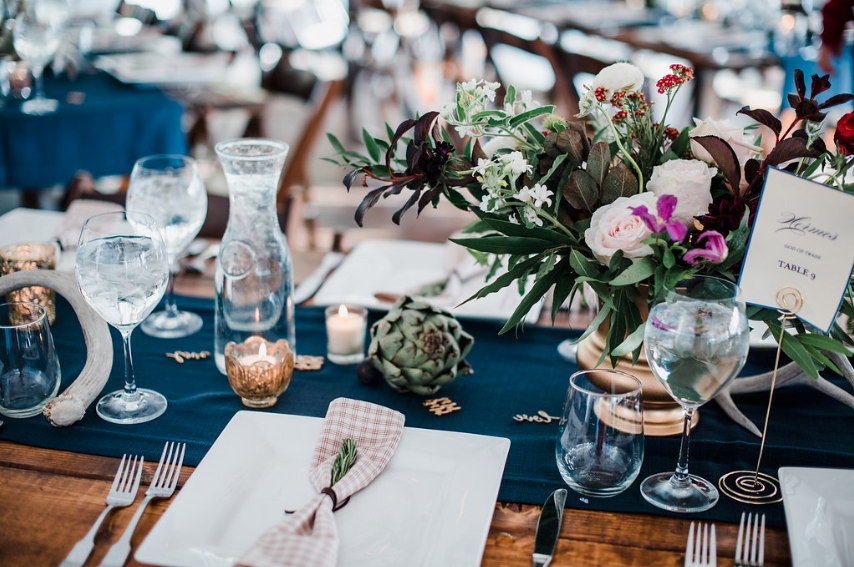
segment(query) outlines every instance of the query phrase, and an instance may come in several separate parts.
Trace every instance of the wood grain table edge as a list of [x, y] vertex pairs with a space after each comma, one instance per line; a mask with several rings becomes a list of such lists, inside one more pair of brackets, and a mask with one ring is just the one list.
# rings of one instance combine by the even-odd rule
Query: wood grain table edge
[[[5, 517], [3, 503], [6, 499], [26, 497], [29, 514], [19, 512], [0, 522], [0, 564], [7, 566], [57, 565], [78, 539], [84, 535], [103, 508], [105, 498], [121, 458], [96, 456], [36, 447], [0, 440], [0, 518]], [[565, 513], [560, 539], [552, 565], [595, 566], [603, 565], [681, 566], [684, 561], [684, 549], [691, 518], [676, 518], [651, 515], [591, 511], [568, 508]], [[530, 564], [540, 506], [497, 502], [483, 556], [483, 567], [500, 567]], [[156, 461], [146, 463], [140, 490], [134, 505], [112, 513], [96, 537], [96, 548], [86, 565], [97, 565], [111, 544], [118, 540], [143, 496], [156, 467]], [[766, 566], [771, 567], [791, 565], [788, 539], [785, 529], [769, 528], [766, 535]], [[36, 539], [43, 548], [38, 554], [18, 558], [14, 551], [23, 540], [32, 545], [32, 537], [15, 532], [35, 529], [43, 520], [37, 510], [52, 510], [62, 521], [50, 526], [49, 533]], [[717, 523], [719, 567], [732, 566], [738, 527], [736, 523]], [[144, 514], [132, 540], [134, 552], [172, 502], [154, 500]], [[179, 481], [179, 491], [195, 468], [184, 466]], [[63, 489], [71, 492], [68, 498], [60, 498]], [[127, 566], [141, 565], [131, 558]]]

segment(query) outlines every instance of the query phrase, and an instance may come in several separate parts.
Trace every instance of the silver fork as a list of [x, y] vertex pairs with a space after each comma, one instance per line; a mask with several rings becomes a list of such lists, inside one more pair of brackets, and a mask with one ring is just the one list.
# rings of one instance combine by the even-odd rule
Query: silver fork
[[107, 515], [113, 508], [130, 506], [133, 502], [139, 487], [143, 465], [143, 458], [134, 456], [130, 458], [124, 454], [106, 499], [106, 507], [83, 538], [77, 542], [69, 554], [60, 565], [60, 567], [78, 567], [83, 565], [94, 547], [94, 538], [100, 526]]
[[694, 541], [695, 531], [695, 524], [693, 521], [690, 525], [686, 551], [685, 567], [713, 567], [717, 566], [715, 525], [711, 523], [711, 531], [708, 524], [698, 523], [696, 534], [696, 542]]
[[764, 563], [765, 521], [765, 515], [761, 515], [761, 527], [759, 515], [747, 514], [747, 519], [745, 523], [745, 513], [742, 513], [738, 532], [735, 556], [735, 567], [762, 567]]
[[99, 567], [122, 567], [130, 553], [130, 541], [136, 526], [149, 502], [154, 498], [166, 498], [171, 497], [177, 484], [181, 469], [184, 456], [185, 444], [183, 443], [176, 447], [175, 443], [166, 442], [165, 446], [153, 478], [142, 503], [138, 508], [122, 536], [110, 549]]

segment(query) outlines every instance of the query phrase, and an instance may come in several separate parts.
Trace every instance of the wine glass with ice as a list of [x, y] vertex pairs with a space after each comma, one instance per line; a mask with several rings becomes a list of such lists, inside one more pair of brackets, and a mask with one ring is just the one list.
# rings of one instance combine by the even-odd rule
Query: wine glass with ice
[[655, 506], [674, 512], [698, 512], [709, 509], [717, 503], [719, 495], [713, 483], [688, 472], [688, 453], [691, 423], [697, 408], [714, 398], [740, 371], [745, 363], [749, 347], [749, 328], [745, 308], [737, 284], [714, 277], [697, 276], [679, 282], [663, 301], [652, 308], [646, 323], [644, 337], [646, 354], [652, 371], [670, 395], [684, 410], [685, 420], [676, 472], [659, 473], [646, 478], [640, 486], [644, 498]]
[[26, 114], [35, 115], [42, 115], [55, 112], [60, 104], [57, 100], [45, 98], [43, 88], [43, 72], [45, 67], [53, 58], [61, 42], [65, 24], [69, 13], [68, 3], [64, 0], [27, 0], [16, 19], [13, 31], [13, 45], [17, 54], [30, 65], [35, 84], [35, 96], [21, 105], [21, 111]]
[[167, 402], [164, 396], [152, 390], [137, 388], [133, 369], [130, 338], [132, 332], [154, 309], [164, 294], [167, 285], [169, 269], [165, 248], [157, 225], [149, 215], [121, 211], [98, 215], [87, 219], [81, 233], [76, 256], [75, 271], [78, 286], [85, 299], [107, 322], [119, 331], [123, 340], [125, 368], [125, 388], [106, 395], [97, 402], [96, 411], [103, 420], [121, 424], [141, 423], [158, 417], [166, 410]]
[[[178, 270], [178, 258], [200, 231], [207, 215], [207, 194], [195, 161], [189, 157], [178, 155], [154, 155], [141, 158], [135, 163], [129, 182], [126, 200], [126, 209], [130, 212], [142, 212], [152, 216], [160, 229], [172, 273]], [[151, 336], [162, 338], [180, 338], [194, 333], [202, 327], [202, 319], [198, 314], [178, 309], [174, 296], [174, 276], [167, 287], [164, 309], [153, 313], [141, 325], [142, 331]]]

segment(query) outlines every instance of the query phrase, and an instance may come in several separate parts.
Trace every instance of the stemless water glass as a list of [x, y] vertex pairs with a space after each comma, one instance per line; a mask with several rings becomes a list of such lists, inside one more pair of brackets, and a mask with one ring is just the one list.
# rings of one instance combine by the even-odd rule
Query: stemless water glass
[[[178, 258], [198, 233], [204, 222], [207, 212], [207, 193], [198, 171], [196, 163], [192, 158], [178, 155], [155, 155], [142, 158], [135, 163], [129, 182], [125, 207], [129, 213], [142, 212], [151, 216], [160, 228], [172, 274], [178, 270]], [[176, 338], [188, 336], [202, 327], [202, 318], [195, 313], [178, 310], [173, 291], [174, 281], [172, 276], [166, 293], [164, 309], [149, 316], [141, 325], [142, 331], [151, 336], [162, 338]]]
[[125, 389], [108, 394], [100, 399], [96, 405], [97, 414], [107, 421], [123, 424], [141, 423], [156, 418], [165, 411], [167, 404], [165, 397], [153, 390], [137, 388], [133, 371], [130, 338], [132, 331], [156, 307], [163, 295], [167, 285], [169, 267], [165, 250], [157, 224], [149, 215], [121, 211], [94, 216], [87, 220], [81, 232], [76, 258], [75, 270], [78, 287], [87, 301], [106, 321], [120, 332], [123, 340], [125, 367]]
[[13, 43], [15, 50], [21, 58], [29, 63], [35, 83], [35, 97], [21, 104], [21, 111], [26, 114], [37, 115], [49, 114], [57, 110], [59, 101], [45, 98], [43, 90], [43, 68], [51, 61], [61, 41], [65, 22], [68, 17], [69, 8], [66, 0], [27, 0], [22, 11], [18, 13], [13, 32]]
[[29, 302], [0, 303], [0, 332], [2, 339], [0, 354], [0, 413], [9, 417], [22, 418], [37, 415], [47, 403], [56, 396], [60, 385], [60, 368], [49, 326], [47, 312], [41, 305]]
[[626, 490], [638, 476], [643, 459], [644, 444], [641, 384], [637, 378], [621, 371], [596, 369], [577, 372], [572, 374], [556, 443], [556, 458], [559, 471], [565, 482], [575, 491], [584, 495], [598, 497], [612, 497]]
[[665, 472], [650, 476], [641, 483], [641, 492], [644, 498], [655, 506], [674, 512], [698, 512], [709, 509], [717, 503], [719, 496], [714, 484], [688, 472], [688, 457], [690, 425], [697, 408], [714, 398], [739, 372], [745, 363], [749, 347], [749, 329], [745, 309], [737, 284], [717, 278], [698, 276], [679, 282], [662, 303], [651, 308], [645, 328], [645, 350], [651, 369], [666, 390], [684, 409], [685, 418], [678, 462], [674, 473]]

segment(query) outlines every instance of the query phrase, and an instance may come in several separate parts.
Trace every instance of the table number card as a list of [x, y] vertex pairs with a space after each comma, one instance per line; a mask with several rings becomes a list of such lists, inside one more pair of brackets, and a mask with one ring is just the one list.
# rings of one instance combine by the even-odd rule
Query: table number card
[[785, 307], [795, 312], [800, 319], [827, 333], [832, 325], [854, 268], [854, 195], [775, 169], [769, 169], [764, 186], [740, 276], [739, 283], [746, 302], [774, 309]]

